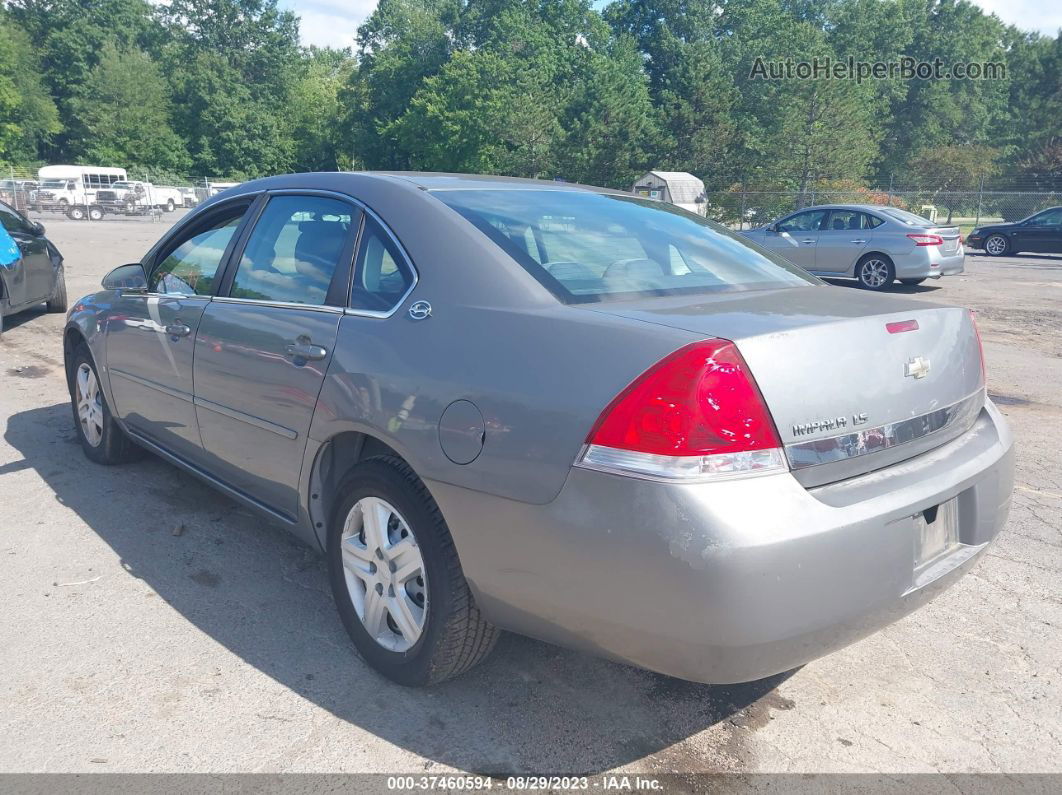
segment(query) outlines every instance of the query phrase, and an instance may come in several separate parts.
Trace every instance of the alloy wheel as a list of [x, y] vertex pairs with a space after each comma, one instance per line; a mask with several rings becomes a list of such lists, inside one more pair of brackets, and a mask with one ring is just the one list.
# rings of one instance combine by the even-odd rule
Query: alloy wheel
[[94, 371], [87, 363], [81, 363], [76, 374], [76, 401], [78, 417], [83, 435], [91, 447], [98, 447], [102, 441], [103, 433], [103, 412], [102, 397]]
[[424, 562], [417, 542], [407, 522], [391, 504], [377, 497], [365, 497], [354, 503], [345, 520], [340, 540], [345, 582], [357, 616], [367, 632], [379, 645], [390, 651], [405, 652], [415, 645], [423, 633], [427, 614], [428, 600]]
[[992, 235], [985, 241], [985, 249], [990, 255], [997, 256], [1001, 256], [1006, 252], [1007, 246], [1007, 240], [1001, 235]]
[[867, 287], [878, 288], [884, 285], [888, 278], [888, 265], [883, 260], [877, 259], [871, 259], [864, 262], [860, 269], [860, 278]]

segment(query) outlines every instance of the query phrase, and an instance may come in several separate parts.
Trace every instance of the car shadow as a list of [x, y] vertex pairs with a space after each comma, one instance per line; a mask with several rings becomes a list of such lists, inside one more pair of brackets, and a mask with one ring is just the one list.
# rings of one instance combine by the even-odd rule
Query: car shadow
[[[746, 730], [764, 724], [770, 710], [793, 706], [773, 690], [793, 672], [742, 685], [712, 686], [689, 683], [513, 635], [504, 635], [493, 655], [466, 676], [423, 691], [401, 687], [377, 675], [357, 657], [335, 613], [323, 559], [279, 527], [268, 524], [188, 474], [151, 455], [132, 465], [105, 467], [90, 463], [81, 453], [66, 402], [17, 413], [10, 417], [4, 437], [24, 458], [0, 468], [0, 474], [32, 467], [50, 487], [56, 501], [72, 511], [118, 555], [123, 572], [144, 582], [176, 612], [241, 659], [331, 714], [411, 752], [459, 769], [484, 774], [601, 772], [660, 752], [720, 722], [733, 723], [717, 755], [739, 757]], [[654, 764], [687, 768], [708, 762], [684, 760], [671, 749]]]
[[[919, 285], [906, 285], [896, 282], [883, 291], [884, 293], [899, 294], [910, 294], [931, 293], [936, 291], [942, 289], [943, 285], [935, 283], [931, 283], [925, 282]], [[852, 289], [862, 290], [863, 289], [855, 279], [839, 279], [825, 278], [824, 280], [832, 286], [845, 287]]]
[[43, 303], [38, 307], [35, 306], [22, 310], [15, 314], [11, 315], [5, 315], [3, 318], [3, 331], [5, 334], [12, 331], [25, 324], [31, 322], [47, 315], [48, 313]]

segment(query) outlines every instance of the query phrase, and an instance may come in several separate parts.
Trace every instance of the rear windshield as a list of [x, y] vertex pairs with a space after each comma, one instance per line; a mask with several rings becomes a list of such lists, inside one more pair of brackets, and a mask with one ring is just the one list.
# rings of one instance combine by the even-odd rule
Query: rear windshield
[[627, 196], [543, 189], [434, 190], [432, 194], [471, 222], [564, 302], [589, 302], [625, 297], [753, 290], [819, 284], [818, 280], [781, 258], [753, 244], [724, 227], [666, 203]]
[[877, 208], [879, 212], [883, 213], [909, 226], [924, 227], [931, 227], [935, 225], [931, 220], [905, 210], [892, 207]]

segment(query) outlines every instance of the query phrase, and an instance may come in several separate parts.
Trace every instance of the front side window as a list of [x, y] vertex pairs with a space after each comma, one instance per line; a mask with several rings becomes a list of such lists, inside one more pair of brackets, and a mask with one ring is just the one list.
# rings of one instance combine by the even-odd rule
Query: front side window
[[1056, 208], [1043, 212], [1029, 219], [1029, 224], [1035, 226], [1053, 226], [1062, 224], [1062, 208]]
[[786, 219], [778, 224], [777, 228], [779, 232], [791, 232], [814, 231], [819, 231], [827, 214], [827, 210], [813, 210], [796, 214]]
[[351, 292], [350, 307], [358, 310], [376, 312], [388, 312], [402, 299], [413, 281], [412, 272], [393, 241], [375, 219], [367, 216], [355, 268], [354, 279]]
[[31, 229], [27, 221], [18, 213], [6, 205], [0, 203], [0, 223], [8, 233], [29, 233]]
[[632, 196], [565, 190], [532, 189], [506, 190], [439, 190], [431, 194], [469, 221], [564, 302], [576, 303], [606, 300], [610, 297], [688, 293], [726, 292], [819, 284], [818, 280], [787, 261], [714, 222], [668, 204]]
[[319, 196], [278, 196], [271, 198], [251, 233], [235, 275], [230, 295], [237, 298], [316, 305], [324, 305], [330, 284], [347, 245], [356, 211], [346, 202]]
[[211, 295], [227, 248], [242, 218], [247, 205], [242, 205], [214, 220], [212, 224], [180, 242], [152, 271], [149, 281], [149, 290], [158, 293], [184, 295]]

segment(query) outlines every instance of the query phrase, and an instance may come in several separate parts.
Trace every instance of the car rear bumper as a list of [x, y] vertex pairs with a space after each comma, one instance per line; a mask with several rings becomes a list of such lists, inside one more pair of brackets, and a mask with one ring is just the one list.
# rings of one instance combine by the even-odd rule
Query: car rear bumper
[[940, 278], [941, 276], [954, 275], [964, 272], [965, 258], [964, 246], [960, 244], [955, 252], [948, 254], [941, 253], [939, 248], [930, 246], [917, 247], [914, 252], [904, 256], [894, 256], [894, 261], [897, 278], [903, 279], [912, 278]]
[[[970, 431], [944, 446], [889, 468], [809, 491], [788, 473], [694, 485], [665, 484], [575, 468], [555, 501], [538, 506], [478, 494], [437, 482], [429, 484], [451, 529], [467, 577], [485, 615], [501, 627], [690, 680], [714, 683], [748, 681], [788, 670], [855, 641], [918, 607], [955, 581], [973, 565], [1003, 525], [1009, 508], [1013, 476], [1012, 438], [998, 411], [988, 402]], [[959, 544], [927, 567], [915, 570], [918, 518], [923, 511], [956, 499]]]

